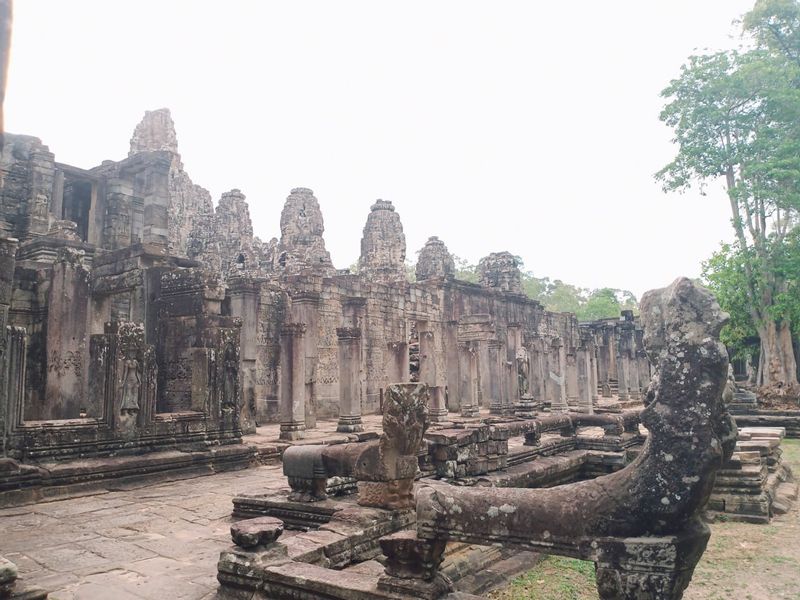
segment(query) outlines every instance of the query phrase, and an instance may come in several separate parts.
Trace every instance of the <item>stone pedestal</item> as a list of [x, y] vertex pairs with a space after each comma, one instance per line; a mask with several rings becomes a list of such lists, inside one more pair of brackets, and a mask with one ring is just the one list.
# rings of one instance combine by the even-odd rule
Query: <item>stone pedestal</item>
[[380, 545], [386, 559], [385, 574], [378, 580], [378, 589], [393, 594], [397, 594], [408, 597], [436, 600], [451, 591], [450, 583], [437, 571], [444, 557], [445, 540], [425, 540], [417, 538], [415, 530], [406, 530], [381, 538]]
[[359, 432], [363, 431], [361, 412], [361, 393], [360, 376], [361, 354], [361, 330], [356, 327], [345, 327], [336, 329], [338, 348], [339, 382], [340, 413], [337, 431], [346, 433]]
[[301, 323], [291, 323], [283, 326], [280, 339], [281, 365], [280, 402], [280, 440], [295, 440], [305, 438], [305, 354], [303, 342], [306, 326]]

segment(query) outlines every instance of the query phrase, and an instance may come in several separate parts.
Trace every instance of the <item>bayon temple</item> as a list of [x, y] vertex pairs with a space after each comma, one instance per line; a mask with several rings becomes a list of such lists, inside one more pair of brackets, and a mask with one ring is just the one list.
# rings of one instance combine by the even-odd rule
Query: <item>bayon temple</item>
[[[400, 205], [381, 199], [365, 204], [358, 270], [337, 269], [325, 247], [323, 211], [310, 188], [291, 189], [280, 214], [280, 240], [256, 238], [244, 193], [234, 188], [216, 201], [184, 169], [170, 112], [149, 111], [133, 132], [128, 157], [86, 169], [61, 163], [36, 137], [6, 134], [2, 151], [0, 270], [0, 506], [18, 506], [116, 487], [140, 479], [161, 481], [279, 463], [282, 473], [274, 485], [230, 492], [230, 535], [208, 569], [219, 585], [208, 598], [471, 598], [531, 567], [543, 552], [594, 561], [601, 598], [680, 598], [709, 539], [703, 513], [764, 523], [790, 506], [797, 488], [779, 450], [786, 428], [737, 427], [731, 413], [747, 411], [749, 396], [736, 389], [718, 333], [726, 318], [709, 293], [685, 278], [644, 296], [640, 316], [626, 310], [617, 318], [579, 323], [574, 314], [549, 312], [522, 292], [519, 266], [511, 251], [495, 252], [479, 261], [479, 283], [460, 281], [445, 242], [432, 235], [420, 252], [410, 281]], [[0, 559], [0, 598], [44, 598], [48, 591], [34, 573]]]

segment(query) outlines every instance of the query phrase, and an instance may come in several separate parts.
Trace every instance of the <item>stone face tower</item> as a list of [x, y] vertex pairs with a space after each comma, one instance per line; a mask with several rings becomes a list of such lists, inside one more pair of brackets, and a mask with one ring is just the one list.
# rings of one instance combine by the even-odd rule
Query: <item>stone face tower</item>
[[417, 281], [423, 281], [432, 278], [439, 278], [452, 279], [455, 275], [455, 264], [452, 256], [447, 249], [446, 245], [438, 237], [434, 236], [429, 238], [420, 253], [416, 267], [416, 277]]
[[378, 199], [372, 207], [363, 231], [363, 236], [361, 242], [361, 252], [359, 260], [359, 273], [373, 281], [388, 283], [403, 281], [407, 281], [405, 269], [406, 243], [400, 218], [391, 202]]
[[190, 243], [197, 245], [195, 232], [206, 227], [213, 219], [214, 211], [212, 199], [208, 191], [194, 183], [184, 169], [179, 152], [176, 131], [169, 109], [164, 108], [146, 112], [143, 119], [136, 127], [130, 142], [129, 159], [139, 154], [155, 152], [167, 152], [170, 160], [168, 183], [169, 201], [166, 217], [168, 225], [168, 245], [170, 253], [186, 257], [191, 253], [197, 254], [197, 248], [190, 248]]
[[178, 155], [178, 143], [174, 124], [169, 109], [164, 108], [151, 111], [146, 111], [143, 119], [136, 127], [130, 142], [129, 158], [141, 152], [162, 151], [168, 151], [174, 154]]
[[253, 229], [245, 196], [239, 189], [235, 189], [222, 194], [216, 210], [215, 219], [215, 241], [219, 244], [222, 268], [224, 273], [251, 271], [258, 268], [258, 262], [254, 248], [253, 239]]
[[480, 284], [485, 287], [507, 292], [522, 293], [521, 282], [521, 275], [517, 259], [510, 252], [505, 251], [497, 253], [493, 253], [481, 259], [478, 266]]
[[290, 274], [309, 270], [327, 275], [332, 274], [334, 270], [329, 253], [326, 249], [323, 236], [324, 230], [323, 218], [318, 201], [314, 196], [312, 190], [305, 188], [294, 188], [285, 202], [280, 221], [281, 238], [275, 258], [274, 270]]

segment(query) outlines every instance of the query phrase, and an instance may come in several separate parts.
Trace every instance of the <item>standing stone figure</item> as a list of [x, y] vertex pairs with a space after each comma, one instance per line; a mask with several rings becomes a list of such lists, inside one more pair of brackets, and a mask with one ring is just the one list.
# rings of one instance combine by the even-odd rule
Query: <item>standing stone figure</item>
[[139, 372], [139, 361], [135, 359], [127, 359], [124, 366], [121, 414], [131, 414], [139, 411], [139, 394], [141, 386], [141, 378]]
[[517, 351], [516, 356], [517, 373], [519, 393], [520, 399], [529, 395], [529, 372], [530, 364], [528, 352], [524, 346], [520, 346]]
[[236, 406], [236, 379], [238, 366], [232, 346], [228, 346], [225, 352], [223, 369], [222, 404], [223, 409]]

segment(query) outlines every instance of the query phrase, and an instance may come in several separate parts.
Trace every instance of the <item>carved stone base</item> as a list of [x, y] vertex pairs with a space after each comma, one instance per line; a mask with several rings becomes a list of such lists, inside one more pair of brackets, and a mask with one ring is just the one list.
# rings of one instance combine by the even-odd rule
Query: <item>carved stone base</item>
[[340, 415], [337, 427], [337, 432], [344, 433], [354, 433], [363, 432], [364, 430], [361, 415], [352, 416]]
[[514, 406], [514, 415], [520, 417], [527, 418], [531, 418], [535, 416], [535, 412], [538, 404], [533, 398], [534, 397], [526, 396], [519, 399], [519, 400]]
[[305, 424], [301, 422], [280, 423], [280, 431], [279, 438], [280, 440], [291, 441], [302, 439], [305, 437]]
[[415, 507], [413, 491], [414, 478], [382, 482], [358, 481], [358, 505], [381, 508], [392, 510], [411, 508]]
[[378, 581], [378, 588], [379, 590], [404, 597], [415, 598], [419, 598], [425, 600], [436, 600], [443, 597], [452, 590], [452, 586], [443, 574], [438, 574], [433, 580], [427, 581], [420, 579], [405, 579], [393, 577], [386, 575], [380, 577]]
[[431, 408], [429, 412], [428, 417], [429, 422], [444, 422], [449, 420], [449, 413], [446, 408], [442, 409], [435, 409]]
[[479, 406], [469, 405], [466, 406], [462, 405], [461, 410], [461, 416], [467, 418], [473, 418], [479, 416]]
[[506, 407], [498, 401], [492, 401], [490, 404], [490, 408], [489, 410], [490, 414], [497, 415], [502, 415]]
[[704, 551], [710, 535], [709, 529], [701, 523], [697, 523], [681, 534], [671, 537], [646, 537], [597, 540], [596, 581], [599, 595], [602, 600], [679, 600], [691, 580], [696, 565]]

